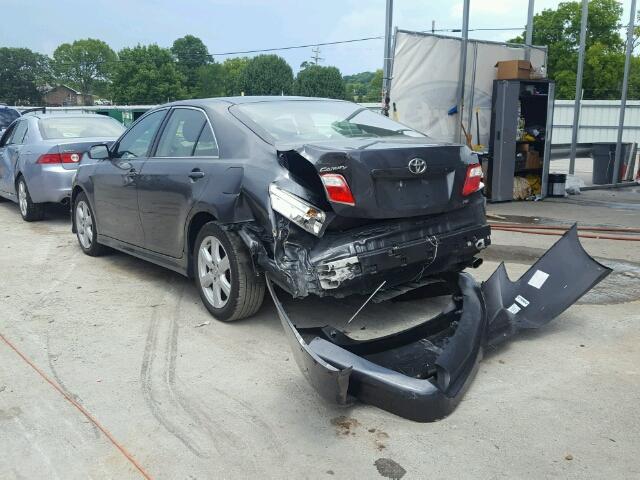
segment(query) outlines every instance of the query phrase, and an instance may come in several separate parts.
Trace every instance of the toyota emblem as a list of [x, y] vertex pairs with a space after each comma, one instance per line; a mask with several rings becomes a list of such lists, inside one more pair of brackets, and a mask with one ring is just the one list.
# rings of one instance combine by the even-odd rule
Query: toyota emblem
[[424, 173], [426, 170], [427, 165], [425, 161], [423, 159], [419, 158], [414, 158], [409, 161], [408, 166], [409, 171], [414, 174], [417, 175]]

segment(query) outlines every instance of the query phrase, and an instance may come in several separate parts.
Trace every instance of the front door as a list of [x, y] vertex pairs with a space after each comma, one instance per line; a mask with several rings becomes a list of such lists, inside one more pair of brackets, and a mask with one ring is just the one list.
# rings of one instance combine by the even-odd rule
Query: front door
[[138, 246], [144, 246], [144, 237], [138, 209], [137, 186], [140, 172], [147, 158], [157, 132], [168, 110], [162, 109], [151, 113], [143, 117], [127, 131], [115, 145], [112, 152], [111, 159], [102, 161], [98, 164], [92, 177], [92, 181], [94, 188], [94, 206], [97, 222], [98, 232], [103, 235]]
[[138, 181], [138, 197], [143, 228], [145, 236], [145, 248], [175, 258], [180, 258], [183, 254], [185, 224], [189, 213], [204, 191], [221, 168], [218, 160], [218, 148], [211, 125], [203, 110], [187, 107], [176, 107], [172, 111], [160, 137], [154, 154], [144, 165]]

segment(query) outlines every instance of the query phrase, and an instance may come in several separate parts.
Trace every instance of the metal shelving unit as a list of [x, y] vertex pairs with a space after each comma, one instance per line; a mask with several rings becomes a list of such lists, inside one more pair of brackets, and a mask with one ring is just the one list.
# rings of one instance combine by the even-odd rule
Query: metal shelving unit
[[[520, 174], [539, 174], [541, 181], [541, 196], [546, 197], [549, 169], [555, 85], [553, 81], [546, 80], [495, 80], [493, 86], [491, 126], [489, 150], [488, 181], [489, 200], [493, 202], [509, 201], [513, 200], [513, 191], [514, 177]], [[517, 144], [543, 145], [538, 149], [541, 159], [541, 167], [533, 169], [522, 168], [516, 169]], [[520, 103], [526, 127], [534, 125], [545, 126], [544, 140], [524, 141], [517, 139], [518, 121], [518, 107]], [[531, 94], [531, 89], [538, 93]]]

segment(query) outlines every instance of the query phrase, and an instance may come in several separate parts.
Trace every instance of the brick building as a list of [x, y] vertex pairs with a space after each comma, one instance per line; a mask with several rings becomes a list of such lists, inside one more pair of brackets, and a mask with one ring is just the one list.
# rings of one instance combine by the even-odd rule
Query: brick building
[[43, 97], [44, 102], [46, 106], [88, 106], [93, 105], [93, 95], [88, 94], [84, 94], [66, 85], [58, 85], [46, 92]]

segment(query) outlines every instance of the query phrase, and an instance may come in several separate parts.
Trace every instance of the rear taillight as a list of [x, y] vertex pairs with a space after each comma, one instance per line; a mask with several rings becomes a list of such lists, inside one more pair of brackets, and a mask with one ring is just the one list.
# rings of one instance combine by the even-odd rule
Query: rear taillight
[[320, 175], [328, 198], [332, 202], [340, 203], [355, 206], [355, 200], [347, 182], [342, 175], [329, 173]]
[[476, 192], [482, 188], [482, 182], [481, 182], [483, 174], [481, 166], [478, 164], [472, 164], [467, 167], [465, 180], [464, 185], [462, 191], [462, 195], [465, 196], [471, 195], [472, 193]]
[[54, 153], [44, 154], [40, 156], [37, 162], [39, 164], [43, 164], [78, 163], [81, 158], [81, 154], [74, 152], [65, 152], [63, 153]]

